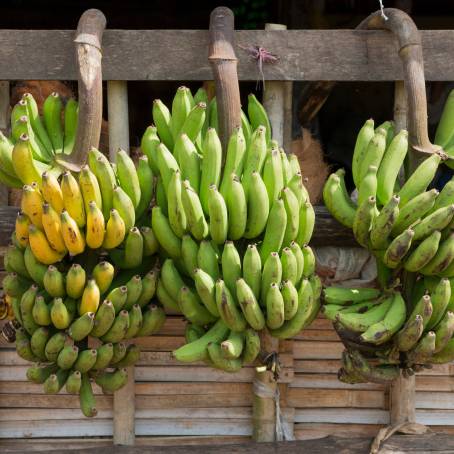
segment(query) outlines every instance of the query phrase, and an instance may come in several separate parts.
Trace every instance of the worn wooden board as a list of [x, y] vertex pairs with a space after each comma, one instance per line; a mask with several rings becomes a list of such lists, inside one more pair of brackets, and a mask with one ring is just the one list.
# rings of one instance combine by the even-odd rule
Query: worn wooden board
[[[296, 30], [282, 31], [242, 30], [235, 33], [240, 80], [254, 80], [261, 78], [256, 64], [243, 48], [252, 45], [257, 45], [265, 48], [279, 57], [278, 63], [264, 66], [264, 75], [267, 80], [347, 80], [378, 81], [403, 79], [402, 68], [397, 53], [397, 42], [389, 32], [380, 31], [326, 30]], [[208, 47], [208, 30], [106, 30], [103, 37], [103, 76], [105, 80], [210, 80], [212, 76], [207, 57]], [[2, 51], [2, 64], [0, 70], [0, 80], [33, 79], [75, 80], [76, 76], [73, 48], [74, 30], [0, 30], [0, 47]], [[454, 80], [454, 66], [446, 63], [450, 61], [454, 42], [454, 30], [421, 30], [424, 51], [426, 80]]]

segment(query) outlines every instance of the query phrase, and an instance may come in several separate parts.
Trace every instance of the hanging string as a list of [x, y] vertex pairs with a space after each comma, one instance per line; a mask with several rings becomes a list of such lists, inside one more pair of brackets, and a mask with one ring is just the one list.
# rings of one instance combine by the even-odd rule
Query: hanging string
[[388, 19], [388, 18], [384, 12], [384, 9], [383, 0], [379, 0], [380, 7], [381, 13], [381, 15], [386, 22]]

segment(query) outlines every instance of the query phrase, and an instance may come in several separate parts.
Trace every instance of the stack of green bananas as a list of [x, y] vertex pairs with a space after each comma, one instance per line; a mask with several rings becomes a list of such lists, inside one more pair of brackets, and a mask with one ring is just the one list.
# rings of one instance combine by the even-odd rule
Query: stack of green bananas
[[72, 99], [68, 100], [65, 107], [58, 93], [54, 92], [43, 103], [43, 117], [39, 115], [38, 107], [34, 98], [30, 93], [24, 94], [22, 98], [13, 108], [11, 114], [11, 137], [7, 138], [0, 131], [0, 182], [14, 188], [21, 188], [23, 184], [29, 184], [41, 181], [41, 174], [45, 172], [52, 173], [55, 177], [60, 174], [61, 168], [55, 164], [55, 157], [59, 154], [70, 154], [73, 149], [76, 137], [78, 121], [78, 103]]
[[[408, 147], [408, 133], [404, 129], [395, 135], [392, 122], [386, 122], [374, 130], [373, 120], [368, 120], [359, 132], [353, 154], [352, 169], [353, 179], [358, 192], [357, 203], [352, 201], [346, 188], [342, 169], [330, 175], [324, 187], [324, 198], [326, 206], [337, 220], [351, 228], [358, 243], [369, 250], [376, 258], [378, 275], [377, 279], [382, 289], [350, 289], [334, 287], [325, 289], [325, 315], [333, 321], [341, 337], [352, 342], [346, 342], [348, 349], [343, 358], [343, 367], [338, 376], [345, 381], [372, 381], [375, 373], [378, 381], [394, 380], [400, 368], [408, 375], [436, 363], [451, 361], [454, 357], [454, 298], [450, 298], [454, 274], [454, 177], [440, 192], [429, 188], [441, 162], [442, 156], [434, 153], [420, 163], [401, 186], [399, 175], [405, 163]], [[372, 356], [370, 363], [358, 353], [364, 347]]]
[[140, 265], [145, 257], [151, 256], [157, 251], [158, 245], [151, 229], [144, 225], [138, 227], [146, 216], [153, 194], [153, 175], [146, 156], [140, 158], [137, 169], [132, 160], [122, 149], [116, 153], [116, 166], [112, 165], [105, 156], [96, 149], [91, 149], [88, 155], [88, 164], [83, 167], [77, 177], [68, 171], [64, 172], [59, 180], [50, 172], [45, 172], [29, 184], [24, 185], [21, 202], [21, 212], [17, 216], [15, 242], [23, 247], [29, 245], [35, 257], [41, 262], [48, 265], [61, 261], [69, 253], [72, 257], [81, 254], [87, 249], [108, 251], [113, 261], [122, 268], [134, 268]]
[[217, 132], [216, 100], [212, 100], [207, 110], [207, 95], [202, 88], [193, 96], [187, 87], [179, 87], [170, 110], [159, 99], [153, 103], [153, 119], [156, 126], [150, 126], [143, 136], [141, 146], [157, 178], [155, 205], [152, 211], [151, 226], [160, 247], [164, 260], [157, 288], [157, 298], [166, 309], [183, 314], [190, 324], [186, 338], [189, 343], [173, 352], [177, 359], [186, 362], [207, 360], [212, 366], [235, 372], [242, 364], [253, 361], [260, 348], [257, 332], [267, 327], [273, 336], [282, 339], [294, 336], [313, 320], [318, 313], [321, 284], [315, 272], [315, 256], [308, 245], [314, 226], [314, 211], [303, 183], [298, 158], [294, 155], [287, 156], [271, 138], [270, 124], [264, 108], [253, 95], [249, 95], [248, 110], [249, 119], [242, 112], [242, 126], [236, 129], [230, 138], [223, 163], [223, 152]]
[[[91, 377], [106, 392], [112, 392], [124, 385], [127, 379], [125, 368], [135, 363], [139, 358], [139, 348], [128, 341], [128, 345], [122, 342], [137, 337], [147, 336], [159, 331], [165, 320], [164, 310], [151, 302], [155, 293], [159, 271], [156, 267], [143, 276], [131, 275], [131, 271], [116, 272], [112, 264], [103, 260], [93, 267], [86, 261], [81, 264], [62, 261], [54, 265], [46, 266], [37, 260], [30, 246], [24, 249], [12, 244], [5, 254], [5, 267], [8, 273], [3, 282], [6, 301], [11, 305], [15, 320], [20, 326], [16, 332], [16, 351], [21, 358], [38, 363], [27, 370], [27, 377], [34, 382], [43, 384], [46, 393], [58, 393], [66, 383], [67, 392], [80, 395], [81, 409], [86, 416], [96, 416], [96, 408], [90, 381]], [[88, 337], [99, 339], [97, 348], [88, 348]]]
[[454, 168], [454, 160], [453, 162], [454, 154], [454, 90], [452, 90], [447, 98], [438, 126], [435, 135], [434, 143], [442, 147], [443, 151], [451, 158], [444, 163], [451, 168]]

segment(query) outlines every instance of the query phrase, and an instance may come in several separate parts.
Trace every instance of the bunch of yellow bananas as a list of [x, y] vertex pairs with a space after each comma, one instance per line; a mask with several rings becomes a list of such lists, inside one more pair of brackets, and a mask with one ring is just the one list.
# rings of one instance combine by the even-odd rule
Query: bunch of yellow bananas
[[156, 203], [152, 210], [151, 227], [165, 257], [157, 289], [157, 298], [166, 309], [183, 314], [189, 322], [186, 335], [187, 344], [174, 352], [176, 359], [187, 362], [205, 360], [214, 367], [233, 372], [255, 359], [261, 347], [257, 332], [267, 327], [273, 336], [283, 339], [294, 336], [312, 321], [318, 313], [321, 284], [315, 273], [315, 256], [308, 245], [314, 226], [315, 214], [302, 180], [298, 158], [294, 155], [287, 155], [271, 137], [270, 122], [264, 109], [253, 94], [249, 96], [248, 117], [242, 112], [242, 123], [230, 137], [223, 164], [223, 152], [217, 132], [217, 115], [216, 98], [208, 104], [206, 92], [200, 88], [194, 96], [187, 87], [179, 87], [169, 110], [160, 100], [154, 100], [152, 113], [155, 126], [148, 127], [140, 144], [156, 177]]

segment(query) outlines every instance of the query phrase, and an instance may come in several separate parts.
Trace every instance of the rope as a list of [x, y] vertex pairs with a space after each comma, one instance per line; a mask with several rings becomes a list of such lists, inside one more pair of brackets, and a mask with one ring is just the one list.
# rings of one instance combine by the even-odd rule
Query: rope
[[380, 7], [381, 13], [382, 18], [386, 21], [388, 20], [388, 18], [384, 12], [384, 9], [383, 0], [379, 0]]
[[276, 416], [275, 421], [275, 433], [276, 441], [286, 441], [295, 440], [292, 434], [288, 423], [282, 413], [280, 407], [280, 394], [278, 386], [274, 389], [268, 385], [262, 382], [255, 379], [253, 383], [253, 391], [255, 395], [261, 398], [271, 398], [275, 400], [275, 412]]

